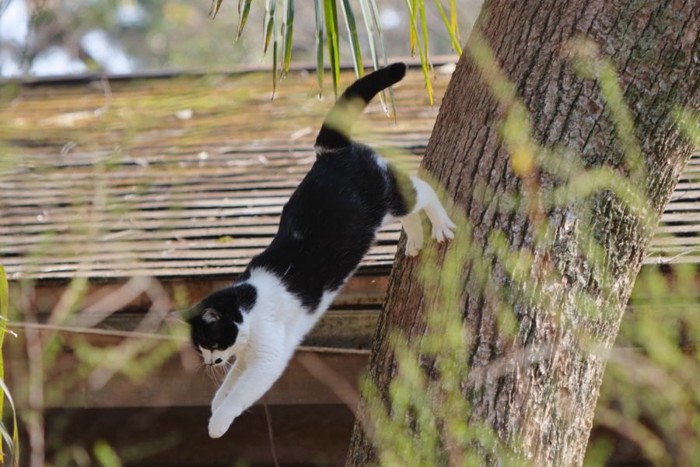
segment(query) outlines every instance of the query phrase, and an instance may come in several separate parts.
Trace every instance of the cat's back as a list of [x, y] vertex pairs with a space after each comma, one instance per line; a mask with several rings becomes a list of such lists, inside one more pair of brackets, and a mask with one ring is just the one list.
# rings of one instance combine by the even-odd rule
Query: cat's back
[[[285, 208], [288, 214], [300, 218], [299, 220], [311, 224], [329, 221], [336, 221], [331, 225], [341, 229], [365, 228], [374, 229], [380, 225], [385, 207], [387, 172], [386, 166], [371, 148], [354, 142], [351, 146], [329, 153], [321, 153], [312, 167], [291, 197]], [[314, 213], [307, 217], [305, 213]]]

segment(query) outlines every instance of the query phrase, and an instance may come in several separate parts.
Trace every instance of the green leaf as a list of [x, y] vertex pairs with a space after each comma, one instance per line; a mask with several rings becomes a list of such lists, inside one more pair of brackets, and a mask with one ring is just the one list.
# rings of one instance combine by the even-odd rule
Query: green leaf
[[[379, 11], [376, 4], [375, 0], [361, 0], [361, 5], [365, 22], [368, 30], [368, 36], [372, 38], [370, 42], [370, 47], [372, 55], [374, 69], [377, 70], [380, 66], [377, 47], [374, 40], [375, 36], [381, 49], [382, 59], [382, 63], [386, 66], [388, 62], [381, 26]], [[385, 113], [390, 114], [389, 109], [387, 105], [385, 91], [380, 92], [380, 100]], [[393, 91], [390, 87], [389, 92], [389, 100], [391, 103], [391, 114], [396, 115], [395, 103], [394, 98]]]
[[353, 62], [356, 76], [361, 78], [364, 74], [364, 70], [362, 57], [354, 14], [351, 6], [349, 0], [342, 0], [343, 12], [352, 50]]
[[121, 461], [118, 455], [112, 447], [105, 441], [99, 440], [94, 444], [93, 451], [98, 462], [101, 466], [106, 467], [121, 467], [122, 465]]
[[[454, 37], [458, 45], [461, 43], [459, 28], [457, 13], [456, 0], [450, 0], [450, 22], [451, 26], [449, 30]], [[458, 51], [457, 47], [455, 50]]]
[[[434, 0], [439, 12], [446, 30], [447, 30], [451, 40], [453, 50], [455, 50], [458, 54], [462, 55], [462, 49], [459, 43], [459, 34], [456, 23], [456, 14], [454, 9], [451, 10], [451, 16], [450, 20], [446, 15], [441, 4], [440, 0]], [[450, 7], [453, 8], [454, 4]], [[452, 0], [453, 4], [454, 0]]]
[[[416, 48], [418, 41], [417, 33], [415, 27], [415, 19], [410, 15], [410, 19], [413, 24], [411, 28], [409, 29], [410, 49], [411, 56], [414, 57]], [[409, 11], [416, 11], [417, 7], [417, 0], [411, 0], [411, 5], [408, 5], [407, 1], [407, 7]]]
[[324, 37], [324, 28], [323, 24], [321, 0], [314, 0], [315, 8], [316, 36], [316, 70], [319, 93], [319, 97], [321, 97], [323, 93], [324, 59], [323, 53]]
[[327, 42], [332, 78], [335, 98], [337, 98], [338, 94], [338, 86], [340, 78], [339, 47], [338, 24], [336, 2], [335, 0], [324, 0], [324, 9], [325, 23], [327, 34]]
[[[6, 274], [3, 266], [0, 265], [0, 434], [2, 438], [0, 441], [0, 464], [6, 465], [6, 460], [3, 448], [3, 439], [9, 448], [13, 466], [19, 466], [19, 446], [18, 427], [14, 403], [10, 393], [4, 381], [4, 359], [2, 351], [7, 325], [9, 309], [9, 292]], [[1, 422], [4, 411], [4, 401], [6, 398], [9, 402], [13, 419], [13, 429], [12, 436], [10, 436], [6, 427]]]
[[250, 10], [252, 0], [239, 0], [238, 6], [239, 20], [238, 29], [237, 31], [236, 40], [240, 39], [242, 33], [248, 17]]
[[266, 5], [265, 11], [264, 28], [263, 26], [264, 34], [264, 41], [263, 52], [266, 53], [269, 45], [270, 40], [274, 31], [275, 21], [276, 0], [267, 0]]
[[288, 73], [291, 61], [293, 38], [294, 10], [294, 0], [284, 0], [284, 9], [286, 13], [282, 28], [283, 32], [283, 42], [284, 46], [283, 63], [282, 69], [285, 74]]
[[273, 44], [272, 49], [273, 47], [272, 68], [272, 75], [273, 85], [272, 100], [275, 96], [278, 77], [278, 69], [277, 65], [278, 57], [278, 41], [277, 34], [273, 34]]
[[377, 29], [378, 26], [374, 20], [371, 7], [368, 3], [371, 0], [360, 0], [360, 4], [367, 33], [371, 56], [374, 70], [379, 69], [379, 62], [376, 43], [376, 38], [379, 33]]
[[[432, 65], [429, 58], [429, 47], [428, 40], [429, 36], [427, 24], [427, 20], [425, 12], [425, 7], [424, 0], [419, 0], [418, 5], [418, 9], [420, 16], [421, 25], [423, 40], [423, 45], [424, 51], [423, 56], [425, 60], [428, 64], [432, 71]], [[421, 61], [423, 64], [423, 59]]]
[[[425, 54], [423, 49], [420, 45], [420, 39], [418, 35], [416, 24], [416, 13], [411, 2], [413, 0], [405, 0], [407, 8], [409, 14], [411, 33], [415, 36], [418, 43], [417, 49], [419, 53], [422, 69], [426, 86], [426, 90], [428, 94], [430, 105], [434, 105], [434, 98], [432, 86], [430, 79], [429, 66], [428, 59], [426, 55], [427, 49]], [[426, 40], [426, 47], [427, 45], [427, 38]]]
[[212, 0], [212, 2], [209, 13], [209, 17], [214, 20], [219, 10], [223, 0]]

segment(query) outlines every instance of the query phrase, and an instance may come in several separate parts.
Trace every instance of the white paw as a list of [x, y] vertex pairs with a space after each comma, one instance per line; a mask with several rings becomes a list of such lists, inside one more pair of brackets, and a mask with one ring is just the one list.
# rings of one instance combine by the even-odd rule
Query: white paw
[[237, 416], [240, 415], [241, 411], [237, 409], [224, 406], [216, 410], [210, 419], [208, 429], [210, 437], [214, 439], [219, 438], [224, 435]]
[[440, 243], [450, 240], [454, 238], [454, 231], [456, 228], [456, 226], [452, 220], [445, 215], [440, 217], [439, 221], [432, 224], [432, 236]]
[[407, 238], [405, 248], [405, 254], [410, 257], [414, 257], [418, 255], [422, 247], [422, 241], [416, 241], [415, 239]]

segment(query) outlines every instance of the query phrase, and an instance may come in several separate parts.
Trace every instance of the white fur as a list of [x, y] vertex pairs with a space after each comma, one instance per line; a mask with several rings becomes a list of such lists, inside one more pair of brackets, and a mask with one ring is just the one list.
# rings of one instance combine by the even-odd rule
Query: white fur
[[[236, 359], [212, 402], [212, 414], [209, 424], [209, 435], [213, 438], [221, 437], [237, 417], [251, 406], [267, 392], [284, 371], [296, 348], [328, 308], [339, 290], [326, 291], [316, 309], [310, 310], [302, 305], [299, 299], [288, 291], [278, 277], [260, 268], [251, 270], [250, 278], [246, 282], [254, 286], [257, 292], [256, 302], [252, 309], [243, 315], [243, 322], [239, 327], [239, 334], [235, 344], [230, 349], [210, 351], [201, 348], [205, 363], [216, 364], [218, 358], [224, 363], [235, 355]], [[416, 256], [423, 245], [423, 232], [419, 212], [424, 209], [432, 225], [432, 235], [439, 243], [453, 238], [455, 226], [432, 188], [424, 181], [416, 177], [411, 177], [417, 195], [415, 208], [400, 220], [407, 235], [406, 252], [407, 256]], [[392, 216], [386, 216], [384, 222], [392, 220]]]
[[220, 317], [216, 311], [211, 309], [207, 309], [202, 316], [203, 321], [207, 323], [212, 323], [217, 321], [221, 318]]
[[231, 354], [235, 354], [236, 360], [214, 398], [212, 404], [212, 416], [209, 422], [209, 435], [213, 438], [221, 437], [237, 417], [264, 395], [282, 374], [298, 345], [330, 305], [338, 291], [326, 291], [318, 307], [314, 311], [304, 307], [296, 296], [288, 292], [280, 280], [273, 274], [261, 269], [253, 269], [247, 282], [257, 288], [257, 300], [252, 309], [244, 315], [245, 336], [242, 343], [239, 336]]
[[411, 180], [414, 186], [416, 193], [416, 204], [411, 212], [400, 219], [407, 237], [405, 249], [406, 255], [412, 257], [417, 256], [423, 244], [423, 230], [419, 214], [420, 210], [424, 210], [432, 225], [432, 237], [441, 243], [454, 238], [454, 230], [456, 226], [447, 213], [436, 194], [429, 184], [417, 177], [412, 176]]

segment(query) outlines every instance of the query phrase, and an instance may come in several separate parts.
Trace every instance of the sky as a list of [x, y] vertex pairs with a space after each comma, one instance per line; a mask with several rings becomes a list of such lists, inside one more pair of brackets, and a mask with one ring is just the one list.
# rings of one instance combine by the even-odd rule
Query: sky
[[[23, 70], [17, 58], [18, 53], [12, 53], [10, 49], [21, 50], [26, 47], [31, 39], [29, 32], [29, 26], [30, 16], [26, 0], [10, 0], [7, 4], [0, 0], [0, 4], [3, 4], [0, 16], [0, 77], [14, 77], [28, 74], [36, 76], [53, 76], [86, 72], [88, 68], [84, 62], [71, 56], [62, 46], [53, 45], [40, 52], [33, 61], [29, 69]], [[82, 37], [81, 44], [84, 50], [110, 74], [124, 74], [133, 71], [132, 62], [122, 48], [108, 37], [105, 31], [99, 30], [91, 30]]]

